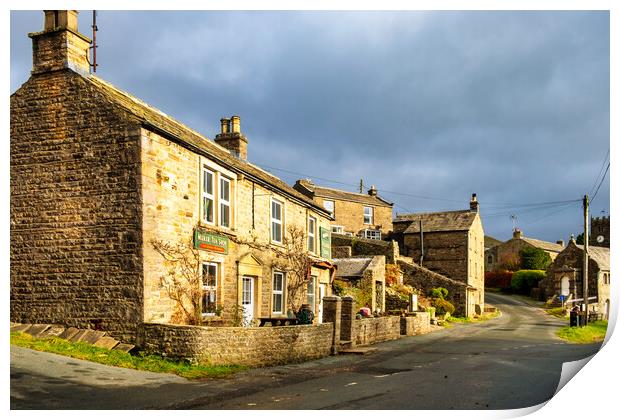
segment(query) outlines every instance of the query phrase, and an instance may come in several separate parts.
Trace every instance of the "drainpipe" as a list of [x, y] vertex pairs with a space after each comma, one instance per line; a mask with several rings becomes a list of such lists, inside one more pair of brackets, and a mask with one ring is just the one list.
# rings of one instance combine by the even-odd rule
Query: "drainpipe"
[[420, 237], [420, 249], [421, 253], [420, 260], [420, 266], [423, 266], [424, 252], [424, 242], [423, 227], [423, 223], [421, 219], [419, 223]]

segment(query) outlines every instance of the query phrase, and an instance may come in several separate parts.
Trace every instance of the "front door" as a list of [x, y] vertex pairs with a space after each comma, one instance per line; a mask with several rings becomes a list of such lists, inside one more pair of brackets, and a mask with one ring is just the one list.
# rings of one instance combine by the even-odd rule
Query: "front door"
[[326, 285], [321, 283], [320, 285], [319, 283], [319, 296], [318, 317], [318, 323], [322, 323], [323, 319], [323, 297], [325, 296], [326, 286]]
[[251, 277], [242, 277], [242, 298], [243, 318], [244, 326], [249, 326], [253, 320], [254, 314], [254, 279]]

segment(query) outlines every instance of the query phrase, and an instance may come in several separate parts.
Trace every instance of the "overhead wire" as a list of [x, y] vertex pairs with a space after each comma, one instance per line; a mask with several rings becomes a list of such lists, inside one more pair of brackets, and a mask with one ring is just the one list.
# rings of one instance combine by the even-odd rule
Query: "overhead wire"
[[[498, 211], [503, 207], [507, 209], [513, 209], [535, 207], [544, 207], [548, 205], [552, 205], [576, 202], [582, 199], [574, 199], [572, 200], [567, 200], [531, 203], [485, 203], [485, 207], [497, 207]], [[323, 177], [315, 176], [292, 170], [274, 167], [269, 165], [257, 164], [257, 165], [268, 169], [302, 176], [308, 178], [324, 181], [335, 184], [355, 187], [357, 189], [360, 185], [327, 178]], [[390, 194], [435, 201], [440, 201], [462, 203], [463, 201], [449, 198], [437, 197], [386, 190], [381, 189], [380, 192]]]

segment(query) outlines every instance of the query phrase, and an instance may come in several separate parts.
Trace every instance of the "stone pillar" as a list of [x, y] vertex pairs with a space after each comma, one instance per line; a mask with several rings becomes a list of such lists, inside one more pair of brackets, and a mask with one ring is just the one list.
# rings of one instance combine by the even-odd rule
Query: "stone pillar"
[[332, 355], [338, 354], [338, 350], [340, 345], [341, 327], [341, 304], [342, 306], [341, 298], [337, 296], [327, 296], [323, 298], [323, 322], [329, 322], [333, 323], [332, 349], [331, 350]]
[[340, 337], [341, 341], [350, 341], [353, 346], [353, 320], [355, 319], [354, 300], [351, 296], [347, 296], [342, 298], [341, 318], [340, 333]]

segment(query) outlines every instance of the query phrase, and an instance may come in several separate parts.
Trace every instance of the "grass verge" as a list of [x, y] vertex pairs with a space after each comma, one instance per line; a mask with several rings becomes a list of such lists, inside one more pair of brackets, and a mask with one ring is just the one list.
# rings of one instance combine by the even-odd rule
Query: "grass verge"
[[559, 337], [572, 343], [585, 344], [593, 343], [603, 341], [605, 337], [607, 329], [607, 321], [594, 321], [583, 327], [561, 327], [556, 333]]
[[36, 350], [53, 353], [112, 366], [162, 373], [171, 373], [189, 379], [222, 378], [248, 368], [238, 365], [212, 365], [192, 364], [184, 360], [177, 360], [166, 358], [156, 355], [142, 354], [134, 355], [120, 351], [105, 349], [81, 342], [73, 342], [55, 337], [39, 339], [28, 334], [11, 332], [11, 344]]
[[448, 323], [476, 323], [483, 322], [499, 317], [501, 313], [498, 309], [497, 311], [481, 315], [475, 318], [469, 317], [456, 317], [450, 316], [447, 320]]
[[548, 314], [559, 318], [567, 318], [568, 314], [568, 312], [565, 308], [559, 307], [555, 307], [557, 308], [553, 308], [545, 309], [545, 310]]

